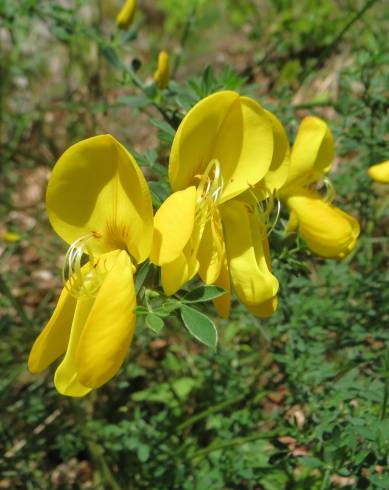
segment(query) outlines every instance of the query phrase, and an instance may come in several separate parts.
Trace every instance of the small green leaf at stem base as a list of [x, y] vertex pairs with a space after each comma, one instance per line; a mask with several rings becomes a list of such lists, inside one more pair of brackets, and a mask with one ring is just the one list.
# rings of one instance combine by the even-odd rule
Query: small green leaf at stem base
[[153, 313], [149, 313], [146, 317], [145, 321], [148, 328], [150, 328], [153, 332], [158, 333], [161, 331], [164, 326], [164, 322], [162, 318], [161, 318], [157, 315]]

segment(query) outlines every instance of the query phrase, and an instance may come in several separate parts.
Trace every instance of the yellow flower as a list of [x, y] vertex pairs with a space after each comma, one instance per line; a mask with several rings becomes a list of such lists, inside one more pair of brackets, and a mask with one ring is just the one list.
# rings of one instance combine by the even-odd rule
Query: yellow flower
[[[40, 372], [60, 356], [65, 354], [55, 373], [54, 383], [60, 393], [71, 396], [82, 396], [105, 383], [115, 375], [124, 360], [134, 334], [136, 297], [133, 279], [133, 269], [148, 257], [152, 241], [153, 223], [151, 199], [147, 184], [142, 173], [135, 160], [119, 142], [109, 135], [101, 135], [81, 141], [68, 149], [55, 164], [48, 186], [46, 200], [49, 219], [54, 229], [70, 246], [66, 257], [65, 286], [52, 316], [32, 347], [28, 364], [31, 372]], [[84, 254], [88, 254], [88, 262], [81, 266], [81, 260]]]
[[389, 184], [389, 160], [388, 160], [381, 163], [371, 166], [368, 170], [368, 175], [374, 180], [380, 183], [387, 184]]
[[156, 71], [154, 73], [153, 77], [156, 84], [160, 89], [164, 89], [168, 85], [170, 76], [169, 61], [169, 54], [165, 51], [161, 51], [158, 56], [158, 63]]
[[122, 7], [116, 18], [116, 22], [118, 27], [121, 29], [128, 29], [128, 28], [131, 24], [133, 20], [136, 8], [136, 0], [126, 0], [125, 4]]
[[324, 177], [330, 168], [335, 154], [333, 137], [325, 122], [316, 117], [310, 116], [304, 119], [299, 127], [295, 142], [292, 149], [289, 174], [286, 182], [279, 193], [280, 197], [290, 210], [289, 230], [297, 230], [304, 239], [311, 250], [322, 257], [340, 259], [347, 255], [354, 247], [360, 231], [359, 223], [356, 219], [332, 205], [329, 201], [331, 196], [323, 200], [318, 193], [311, 188], [313, 184]]
[[[211, 95], [202, 100], [189, 111], [178, 128], [172, 146], [169, 164], [169, 179], [174, 192], [161, 206], [155, 215], [153, 244], [150, 260], [161, 267], [162, 284], [167, 295], [173, 294], [198, 272], [204, 283], [221, 285], [229, 292], [214, 302], [222, 316], [228, 316], [230, 301], [230, 280], [240, 300], [253, 310], [259, 305], [274, 299], [278, 289], [278, 281], [271, 273], [266, 256], [267, 240], [251, 189], [265, 178], [270, 168], [273, 173], [273, 186], [277, 181], [277, 170], [280, 166], [281, 152], [275, 151], [274, 146], [278, 142], [279, 134], [271, 116], [253, 100], [231, 91], [223, 91]], [[284, 182], [283, 172], [278, 171], [279, 177]]]

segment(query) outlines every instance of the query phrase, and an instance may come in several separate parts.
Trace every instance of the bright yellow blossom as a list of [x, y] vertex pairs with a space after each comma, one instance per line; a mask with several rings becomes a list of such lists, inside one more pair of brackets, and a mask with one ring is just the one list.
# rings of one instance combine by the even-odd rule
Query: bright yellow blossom
[[164, 89], [168, 85], [170, 76], [169, 61], [169, 54], [165, 51], [161, 51], [158, 56], [158, 63], [156, 71], [154, 73], [153, 77], [156, 84], [160, 89]]
[[136, 0], [126, 0], [125, 4], [122, 7], [116, 18], [116, 22], [118, 27], [121, 29], [128, 29], [132, 22], [135, 14], [136, 6]]
[[279, 194], [282, 201], [288, 206], [290, 212], [289, 231], [297, 230], [304, 239], [311, 250], [322, 257], [338, 259], [343, 258], [354, 248], [360, 229], [358, 221], [354, 218], [331, 204], [328, 199], [321, 198], [319, 193], [312, 187], [319, 180], [323, 178], [330, 168], [335, 154], [333, 137], [325, 122], [316, 117], [310, 116], [304, 119], [300, 125], [291, 154], [289, 175]]
[[370, 166], [368, 170], [368, 175], [374, 180], [380, 183], [387, 184], [389, 184], [389, 160], [388, 160], [381, 163]]
[[266, 233], [257, 208], [257, 197], [252, 189], [265, 178], [271, 168], [273, 175], [273, 186], [277, 181], [277, 173], [284, 183], [285, 176], [283, 171], [277, 171], [283, 156], [274, 149], [279, 137], [277, 122], [252, 99], [231, 91], [223, 91], [208, 96], [193, 107], [184, 118], [176, 133], [171, 150], [169, 165], [169, 179], [174, 192], [161, 206], [155, 215], [153, 244], [150, 260], [161, 267], [162, 286], [167, 294], [173, 294], [198, 272], [204, 283], [221, 285], [228, 293], [214, 302], [222, 316], [228, 316], [230, 301], [230, 279], [239, 299], [254, 311], [260, 305], [273, 300], [278, 290], [278, 280], [272, 275], [269, 265]]
[[[105, 383], [115, 375], [123, 362], [134, 335], [136, 297], [132, 273], [137, 265], [149, 256], [153, 231], [152, 205], [149, 190], [143, 175], [135, 160], [119, 142], [109, 135], [101, 135], [81, 141], [68, 149], [55, 164], [48, 186], [46, 200], [49, 219], [54, 229], [70, 246], [66, 257], [65, 286], [52, 316], [32, 347], [28, 364], [31, 372], [40, 372], [60, 356], [66, 354], [55, 372], [54, 383], [60, 393], [71, 396], [82, 396]], [[87, 263], [82, 265], [81, 260], [85, 253], [88, 257]]]

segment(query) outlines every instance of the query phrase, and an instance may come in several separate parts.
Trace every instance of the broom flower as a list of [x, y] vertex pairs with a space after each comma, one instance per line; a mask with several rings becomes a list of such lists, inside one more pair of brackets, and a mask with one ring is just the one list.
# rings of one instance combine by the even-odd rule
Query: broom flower
[[[101, 135], [84, 140], [70, 147], [60, 158], [54, 168], [48, 184], [46, 203], [50, 222], [57, 234], [70, 245], [65, 261], [64, 276], [65, 284], [51, 318], [34, 343], [29, 358], [28, 365], [31, 372], [41, 372], [60, 356], [64, 356], [55, 373], [54, 382], [57, 389], [61, 394], [78, 397], [104, 384], [116, 374], [124, 360], [134, 334], [136, 297], [133, 276], [136, 266], [148, 257], [152, 241], [153, 223], [151, 198], [147, 184], [141, 171], [132, 155], [116, 140], [110, 135]], [[81, 260], [86, 256], [88, 260], [84, 265]]]
[[[231, 286], [235, 289], [240, 300], [254, 309], [258, 305], [274, 298], [278, 289], [278, 281], [272, 274], [264, 257], [263, 238], [260, 232], [260, 215], [256, 224], [249, 215], [254, 213], [249, 191], [265, 178], [274, 160], [276, 135], [271, 119], [265, 110], [254, 100], [232, 91], [221, 91], [207, 97], [195, 105], [186, 115], [180, 125], [173, 141], [169, 163], [169, 179], [173, 192], [160, 207], [155, 216], [153, 245], [150, 256], [151, 261], [161, 267], [161, 276], [163, 288], [168, 295], [173, 294], [197, 273], [206, 284], [217, 284], [226, 289], [228, 293], [214, 301], [218, 311], [226, 317], [229, 311]], [[252, 226], [258, 230], [252, 233]]]
[[318, 255], [327, 258], [341, 259], [353, 250], [360, 231], [359, 223], [355, 218], [339, 209], [331, 203], [334, 196], [334, 191], [328, 180], [324, 180], [328, 187], [327, 195], [323, 198], [314, 188], [315, 184], [324, 178], [326, 174], [330, 169], [335, 155], [334, 139], [326, 123], [317, 117], [309, 116], [301, 122], [291, 153], [289, 176], [280, 191], [279, 195], [290, 211], [290, 219], [288, 225], [288, 231], [298, 231], [312, 251]]

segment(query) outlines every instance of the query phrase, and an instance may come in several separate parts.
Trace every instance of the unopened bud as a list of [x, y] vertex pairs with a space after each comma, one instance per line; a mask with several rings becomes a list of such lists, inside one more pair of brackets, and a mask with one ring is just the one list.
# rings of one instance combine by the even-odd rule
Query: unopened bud
[[121, 29], [128, 29], [132, 22], [134, 17], [136, 6], [136, 0], [126, 0], [126, 1], [116, 18], [116, 22], [118, 27]]
[[154, 73], [153, 77], [156, 84], [160, 89], [164, 89], [168, 85], [170, 77], [169, 60], [169, 54], [165, 51], [160, 51], [158, 58], [158, 64], [157, 69]]

